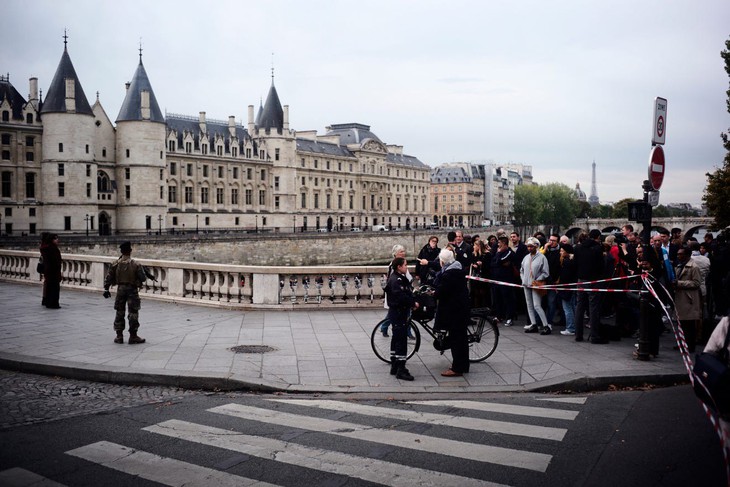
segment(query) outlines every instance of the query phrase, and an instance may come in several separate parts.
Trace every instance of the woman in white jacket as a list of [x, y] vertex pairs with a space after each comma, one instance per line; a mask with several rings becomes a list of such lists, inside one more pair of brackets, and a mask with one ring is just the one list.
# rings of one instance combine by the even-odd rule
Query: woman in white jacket
[[[536, 281], [542, 281], [543, 285], [549, 274], [549, 265], [546, 257], [538, 251], [540, 247], [540, 243], [535, 237], [529, 237], [526, 242], [528, 253], [524, 258], [521, 264], [520, 270], [521, 282], [523, 286], [534, 286]], [[549, 335], [552, 331], [552, 325], [548, 320], [546, 314], [541, 305], [541, 296], [538, 290], [525, 287], [524, 291], [530, 323], [523, 328], [526, 333], [534, 333], [539, 331], [541, 335]], [[543, 325], [541, 329], [538, 325], [535, 314], [537, 313]]]

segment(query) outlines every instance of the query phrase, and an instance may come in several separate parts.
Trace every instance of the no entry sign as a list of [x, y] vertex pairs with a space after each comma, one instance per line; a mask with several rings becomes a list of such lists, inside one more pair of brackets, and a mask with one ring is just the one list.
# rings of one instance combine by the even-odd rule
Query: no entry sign
[[667, 117], [667, 100], [660, 97], [655, 98], [652, 144], [656, 145], [660, 145], [665, 143]]
[[654, 146], [650, 153], [648, 172], [648, 179], [654, 191], [659, 190], [663, 182], [665, 171], [665, 158], [663, 149], [661, 145]]

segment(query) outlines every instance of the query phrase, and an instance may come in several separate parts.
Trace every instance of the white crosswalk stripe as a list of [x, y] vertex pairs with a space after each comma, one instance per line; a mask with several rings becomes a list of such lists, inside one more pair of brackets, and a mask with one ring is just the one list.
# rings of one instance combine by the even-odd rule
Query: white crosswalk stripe
[[485, 462], [543, 472], [545, 472], [551, 459], [551, 455], [494, 446], [463, 442], [402, 431], [396, 431], [357, 424], [320, 418], [308, 417], [305, 422], [300, 415], [236, 404], [229, 404], [209, 409], [208, 411], [250, 420], [320, 432], [399, 447], [467, 459], [481, 462]]
[[140, 450], [130, 448], [110, 442], [102, 441], [66, 452], [67, 454], [88, 460], [116, 470], [166, 485], [179, 487], [186, 486], [219, 486], [223, 487], [250, 486], [262, 487], [276, 485], [227, 473], [156, 455]]
[[[561, 441], [568, 430], [561, 428], [547, 427], [474, 418], [455, 417], [442, 414], [437, 414], [383, 407], [370, 406], [349, 402], [321, 400], [272, 399], [272, 401], [289, 404], [327, 409], [370, 416], [436, 425], [457, 427], [479, 431], [507, 434]], [[442, 404], [449, 404], [446, 400]]]
[[262, 458], [318, 470], [391, 486], [410, 485], [443, 487], [448, 486], [471, 487], [469, 486], [500, 487], [502, 484], [398, 464], [390, 462], [305, 446], [274, 439], [243, 434], [238, 432], [177, 420], [170, 420], [143, 429], [150, 432], [197, 443], [208, 445]]
[[579, 413], [577, 411], [536, 407], [505, 404], [474, 401], [427, 400], [425, 401], [407, 401], [406, 404], [441, 406], [448, 406], [456, 408], [490, 412], [555, 419], [574, 420]]

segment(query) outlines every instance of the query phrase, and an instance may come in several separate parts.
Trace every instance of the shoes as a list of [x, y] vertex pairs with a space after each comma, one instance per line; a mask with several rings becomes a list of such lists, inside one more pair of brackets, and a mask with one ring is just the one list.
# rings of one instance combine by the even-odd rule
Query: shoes
[[120, 344], [124, 343], [124, 340], [122, 335], [117, 335], [114, 340], [114, 343]]
[[540, 335], [550, 335], [552, 332], [552, 328], [549, 326], [544, 326], [540, 331]]
[[537, 324], [532, 324], [530, 325], [526, 325], [524, 328], [524, 332], [527, 333], [537, 333], [539, 330], [539, 328]]
[[414, 380], [414, 377], [409, 373], [408, 369], [403, 366], [401, 366], [398, 370], [396, 374], [396, 378], [401, 380], [412, 381]]
[[560, 333], [561, 335], [566, 336], [574, 336], [575, 334], [576, 333], [566, 330], [562, 330]]
[[511, 319], [509, 319], [503, 322], [503, 326], [507, 327], [511, 327], [513, 324], [513, 320]]
[[140, 337], [136, 335], [130, 335], [130, 337], [128, 341], [129, 344], [139, 344], [144, 343], [147, 341], [145, 339]]
[[593, 336], [589, 339], [591, 344], [605, 344], [609, 343], [609, 340], [605, 338], [601, 337], [595, 337]]
[[385, 337], [389, 337], [388, 331], [387, 330], [383, 330], [385, 331], [382, 331], [382, 335]]
[[446, 377], [460, 377], [464, 375], [460, 372], [457, 372], [452, 369], [447, 369], [441, 373], [441, 376]]

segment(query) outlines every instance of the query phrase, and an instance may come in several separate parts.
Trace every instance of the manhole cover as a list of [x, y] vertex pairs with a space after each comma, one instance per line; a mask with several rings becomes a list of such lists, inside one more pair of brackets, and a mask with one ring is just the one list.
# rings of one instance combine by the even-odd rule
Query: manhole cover
[[263, 345], [238, 345], [240, 346], [235, 346], [229, 349], [235, 353], [253, 353], [251, 354], [260, 353], [264, 353], [278, 350], [274, 347]]

